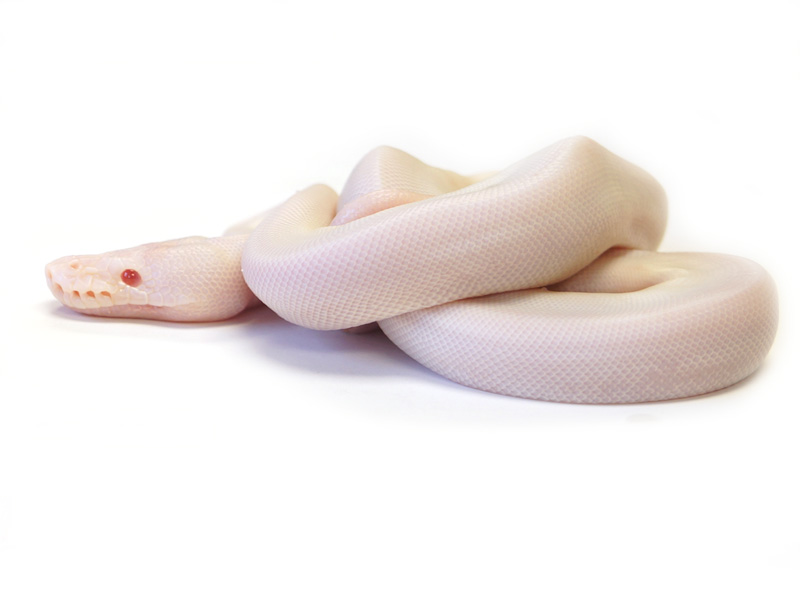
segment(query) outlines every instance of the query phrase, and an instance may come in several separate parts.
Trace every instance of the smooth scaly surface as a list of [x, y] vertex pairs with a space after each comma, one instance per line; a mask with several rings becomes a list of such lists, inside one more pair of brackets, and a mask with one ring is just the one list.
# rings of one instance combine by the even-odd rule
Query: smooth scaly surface
[[[370, 213], [356, 207], [364, 200], [386, 206], [390, 197], [399, 196], [404, 203], [349, 222], [334, 221], [339, 198], [332, 189], [317, 184], [301, 192], [267, 214], [245, 245], [242, 267], [248, 285], [260, 299], [287, 320], [314, 329], [343, 329], [463, 298], [549, 285], [573, 275], [613, 245], [655, 250], [667, 224], [664, 191], [650, 175], [586, 138], [570, 138], [547, 148], [497, 174], [470, 185], [471, 180], [435, 169], [396, 149], [379, 148], [363, 158], [342, 191], [341, 212]], [[411, 194], [419, 200], [405, 204]]]
[[[229, 318], [258, 302], [245, 283], [240, 272], [241, 254], [247, 234], [214, 238], [191, 237], [150, 244], [94, 255], [70, 255], [49, 263], [45, 270], [48, 284], [54, 296], [66, 306], [78, 312], [98, 316], [153, 319], [172, 321], [213, 321]], [[139, 275], [139, 282], [134, 285], [125, 281], [121, 274], [132, 271]]]
[[517, 396], [567, 402], [600, 403], [648, 401], [701, 394], [731, 385], [755, 371], [770, 348], [777, 324], [777, 297], [769, 274], [751, 261], [719, 254], [655, 254], [667, 220], [663, 190], [651, 176], [586, 138], [570, 138], [549, 147], [501, 172], [470, 177], [431, 167], [396, 149], [381, 147], [368, 154], [354, 169], [340, 196], [322, 184], [303, 190], [281, 205], [228, 231], [222, 238], [187, 238], [99, 255], [65, 257], [46, 266], [48, 285], [61, 302], [77, 311], [96, 315], [191, 321], [226, 319], [261, 299], [285, 319], [316, 329], [353, 328], [377, 321], [389, 337], [415, 359], [452, 380], [480, 389]]
[[575, 276], [553, 287], [518, 291], [449, 303], [380, 321], [380, 326], [391, 340], [414, 359], [454, 381], [480, 389], [515, 396], [565, 402], [594, 403], [626, 403], [693, 396], [730, 386], [757, 370], [771, 345], [778, 325], [775, 287], [764, 269], [749, 260], [721, 254], [667, 253], [612, 249]]

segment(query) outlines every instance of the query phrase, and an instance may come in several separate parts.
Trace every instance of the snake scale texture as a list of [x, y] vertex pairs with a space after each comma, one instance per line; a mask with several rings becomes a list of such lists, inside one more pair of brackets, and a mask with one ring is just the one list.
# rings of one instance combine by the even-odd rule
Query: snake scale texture
[[666, 225], [666, 199], [660, 184], [647, 173], [584, 136], [560, 141], [499, 172], [468, 176], [432, 167], [397, 149], [379, 146], [356, 165], [341, 193], [317, 183], [217, 238], [190, 237], [95, 255], [68, 256], [46, 265], [47, 282], [55, 297], [71, 309], [91, 315], [185, 321], [220, 321], [262, 301], [284, 319], [307, 328], [360, 330], [376, 322], [388, 337], [415, 360], [449, 379], [479, 389], [519, 397], [574, 403], [627, 403], [695, 396], [730, 386], [754, 372], [768, 354], [777, 328], [777, 292], [768, 272], [750, 260], [718, 253], [656, 253]]

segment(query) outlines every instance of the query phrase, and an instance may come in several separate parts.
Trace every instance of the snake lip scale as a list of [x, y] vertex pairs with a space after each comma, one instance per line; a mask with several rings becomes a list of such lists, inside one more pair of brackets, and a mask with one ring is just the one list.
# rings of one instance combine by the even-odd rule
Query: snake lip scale
[[431, 166], [402, 151], [384, 146], [372, 150], [355, 166], [340, 194], [324, 184], [311, 185], [277, 206], [213, 238], [190, 237], [93, 255], [67, 256], [46, 265], [46, 280], [56, 299], [77, 312], [100, 316], [186, 321], [222, 321], [262, 301], [287, 321], [313, 329], [364, 329], [376, 322], [391, 340], [417, 361], [451, 380], [486, 391], [527, 398], [576, 403], [628, 403], [694, 396], [731, 386], [756, 370], [769, 351], [778, 325], [777, 292], [770, 275], [760, 266], [744, 258], [712, 253], [657, 253], [667, 223], [666, 193], [652, 176], [587, 137], [575, 137], [559, 141], [500, 171], [468, 176]]

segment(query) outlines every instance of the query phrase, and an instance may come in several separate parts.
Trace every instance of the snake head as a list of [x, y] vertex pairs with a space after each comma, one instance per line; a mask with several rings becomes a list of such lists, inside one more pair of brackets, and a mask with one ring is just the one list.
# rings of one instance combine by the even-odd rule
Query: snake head
[[45, 268], [46, 279], [51, 292], [62, 304], [75, 311], [96, 316], [138, 318], [177, 321], [211, 321], [224, 319], [234, 315], [253, 303], [253, 297], [243, 280], [240, 267], [242, 247], [246, 236], [229, 236], [218, 238], [191, 237], [155, 243], [94, 255], [70, 255], [51, 262]]

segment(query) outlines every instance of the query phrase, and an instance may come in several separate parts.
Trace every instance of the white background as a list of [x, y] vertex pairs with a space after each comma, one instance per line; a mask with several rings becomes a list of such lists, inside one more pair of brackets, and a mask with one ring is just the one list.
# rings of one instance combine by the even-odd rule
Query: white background
[[[3, 204], [0, 387], [0, 593], [1, 599], [320, 598], [798, 598], [800, 584], [797, 268], [800, 60], [796, 1], [730, 2], [423, 2], [70, 1], [0, 0], [0, 196]], [[460, 387], [420, 367], [381, 337], [300, 330], [262, 308], [220, 325], [177, 325], [84, 318], [59, 307], [46, 288], [42, 266], [60, 255], [102, 251], [186, 235], [211, 235], [319, 180], [339, 188], [358, 158], [377, 144], [396, 145], [435, 165], [465, 172], [501, 168], [554, 141], [571, 134], [585, 134], [652, 172], [667, 189], [672, 213], [663, 249], [737, 253], [761, 262], [778, 282], [782, 313], [778, 339], [761, 371], [735, 388], [698, 399], [632, 406], [569, 406], [508, 398]]]

